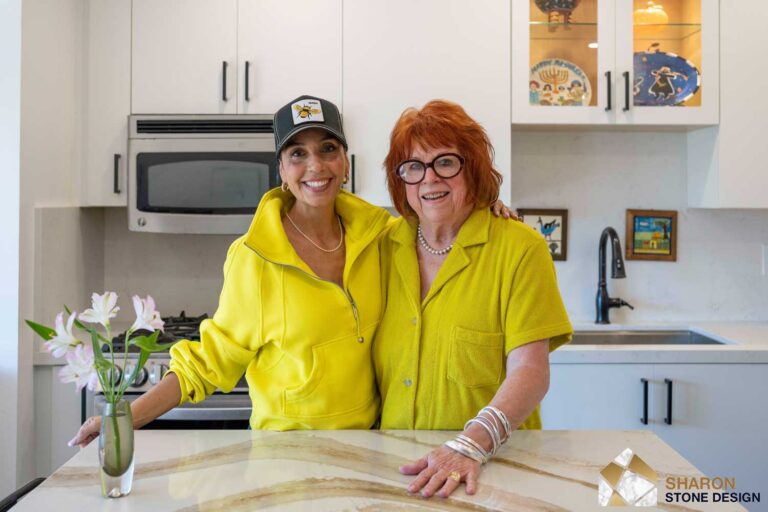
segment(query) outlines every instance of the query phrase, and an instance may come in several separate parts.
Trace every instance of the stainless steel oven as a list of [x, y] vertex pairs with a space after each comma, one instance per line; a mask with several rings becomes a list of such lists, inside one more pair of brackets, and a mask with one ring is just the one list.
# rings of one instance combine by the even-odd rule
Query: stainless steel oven
[[[231, 392], [226, 394], [218, 390], [198, 404], [186, 403], [172, 409], [143, 428], [156, 429], [248, 429], [252, 406], [244, 376]], [[166, 352], [151, 353], [144, 367], [127, 387], [125, 398], [131, 402], [159, 383], [163, 375], [168, 371], [171, 356]], [[177, 316], [168, 316], [161, 318], [164, 322], [164, 330], [159, 337], [160, 344], [185, 339], [196, 343], [200, 338], [200, 325], [209, 315], [189, 316], [183, 311]], [[134, 345], [128, 348], [127, 363], [123, 364], [125, 332], [113, 337], [112, 343], [116, 354], [121, 354], [116, 360], [116, 379], [121, 380], [126, 375], [131, 374], [140, 355]], [[94, 393], [83, 391], [82, 422], [89, 416], [100, 414], [105, 400], [99, 388]], [[148, 331], [138, 330], [135, 335], [149, 334]]]
[[144, 232], [215, 234], [241, 234], [246, 231], [263, 193], [279, 184], [271, 115], [207, 116], [129, 116], [129, 149], [128, 174], [129, 230]]
[[[252, 406], [244, 377], [232, 392], [225, 394], [218, 390], [198, 404], [186, 403], [172, 409], [144, 427], [146, 429], [248, 429]], [[167, 354], [153, 354], [147, 362], [144, 369], [129, 386], [124, 398], [131, 402], [156, 385], [167, 370], [170, 358]], [[102, 408], [105, 402], [104, 396], [98, 389], [96, 393], [86, 393], [84, 417], [101, 414]], [[138, 354], [129, 354], [126, 368], [122, 368], [122, 356], [116, 364], [120, 378], [130, 371], [138, 358]]]

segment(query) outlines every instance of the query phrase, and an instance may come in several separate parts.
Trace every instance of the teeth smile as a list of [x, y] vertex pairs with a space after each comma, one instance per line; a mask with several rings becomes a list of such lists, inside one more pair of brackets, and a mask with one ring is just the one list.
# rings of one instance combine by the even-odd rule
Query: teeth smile
[[324, 186], [329, 183], [330, 179], [325, 179], [327, 180], [318, 180], [302, 182], [306, 185], [311, 188], [320, 188]]
[[434, 192], [436, 193], [425, 194], [421, 196], [424, 199], [430, 200], [442, 198], [448, 194], [448, 192]]

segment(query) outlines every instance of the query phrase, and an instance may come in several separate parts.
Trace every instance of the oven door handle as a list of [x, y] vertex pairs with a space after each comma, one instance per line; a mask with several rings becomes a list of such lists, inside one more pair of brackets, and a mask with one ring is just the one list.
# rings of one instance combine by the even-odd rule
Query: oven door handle
[[160, 420], [204, 421], [246, 420], [250, 419], [252, 407], [202, 407], [198, 408], [192, 407], [177, 407], [172, 409], [158, 418]]

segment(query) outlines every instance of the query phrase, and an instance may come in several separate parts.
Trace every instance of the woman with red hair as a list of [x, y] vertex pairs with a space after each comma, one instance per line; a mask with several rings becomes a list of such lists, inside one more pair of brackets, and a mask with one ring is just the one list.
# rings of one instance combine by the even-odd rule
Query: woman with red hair
[[502, 177], [493, 167], [493, 149], [485, 130], [457, 104], [439, 100], [428, 103], [420, 110], [410, 108], [401, 115], [391, 134], [390, 149], [385, 162], [389, 190], [395, 206], [402, 216], [381, 240], [382, 274], [385, 311], [373, 342], [374, 362], [383, 404], [381, 428], [463, 430], [461, 434], [416, 461], [400, 468], [402, 473], [418, 475], [408, 489], [426, 496], [447, 496], [465, 480], [468, 495], [475, 492], [479, 470], [516, 428], [541, 428], [538, 406], [549, 386], [549, 352], [570, 340], [572, 329], [559, 293], [553, 262], [544, 239], [525, 224], [492, 217], [488, 207], [497, 200]]

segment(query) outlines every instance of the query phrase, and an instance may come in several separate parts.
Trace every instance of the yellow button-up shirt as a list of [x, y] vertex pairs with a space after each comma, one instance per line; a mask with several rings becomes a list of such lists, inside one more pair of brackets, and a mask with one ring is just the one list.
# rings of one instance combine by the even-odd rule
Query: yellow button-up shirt
[[[383, 402], [381, 427], [385, 429], [459, 429], [492, 399], [506, 375], [506, 357], [510, 351], [527, 343], [549, 338], [551, 351], [571, 340], [572, 328], [559, 293], [553, 262], [543, 237], [524, 224], [493, 217], [488, 209], [473, 212], [461, 228], [453, 248], [439, 270], [424, 300], [420, 299], [420, 276], [415, 246], [416, 224], [400, 218], [381, 242], [382, 272], [385, 312], [374, 339], [373, 352], [377, 379]], [[538, 408], [520, 428], [541, 428]]]

